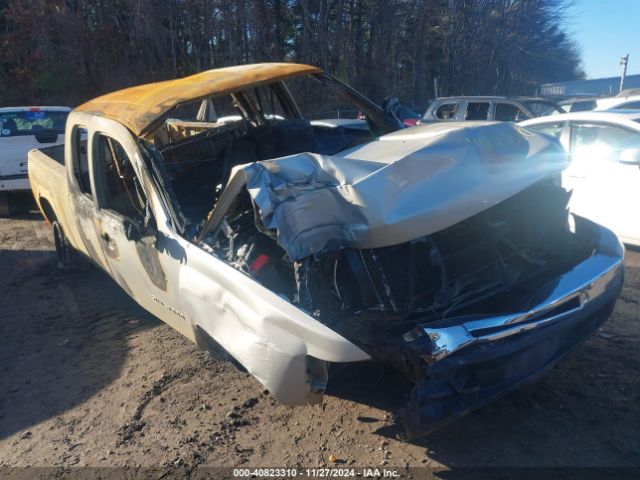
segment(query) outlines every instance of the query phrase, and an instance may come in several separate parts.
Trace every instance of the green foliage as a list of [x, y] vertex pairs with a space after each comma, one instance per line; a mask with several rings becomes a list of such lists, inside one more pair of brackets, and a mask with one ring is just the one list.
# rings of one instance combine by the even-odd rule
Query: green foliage
[[74, 74], [65, 63], [47, 63], [42, 64], [42, 67], [34, 71], [31, 81], [31, 89], [35, 97], [40, 99], [55, 99], [64, 98], [67, 92], [76, 87]]

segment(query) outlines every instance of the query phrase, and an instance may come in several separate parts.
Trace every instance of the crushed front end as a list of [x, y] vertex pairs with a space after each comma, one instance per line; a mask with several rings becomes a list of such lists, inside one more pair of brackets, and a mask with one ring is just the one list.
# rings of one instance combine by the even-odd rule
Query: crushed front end
[[[623, 277], [623, 249], [612, 232], [568, 212], [569, 193], [557, 181], [567, 162], [562, 148], [554, 139], [505, 124], [434, 125], [391, 134], [335, 157], [305, 153], [233, 167], [226, 187], [203, 222], [194, 226], [194, 242], [360, 348], [374, 360], [392, 365], [415, 383], [409, 404], [396, 414], [405, 439], [422, 436], [545, 371], [608, 318], [621, 289]], [[306, 373], [325, 385], [323, 359], [313, 368]]]
[[612, 232], [567, 212], [568, 193], [548, 177], [503, 202], [446, 229], [400, 245], [370, 249], [342, 249], [292, 262], [271, 239], [255, 229], [253, 210], [248, 209], [229, 223], [216, 248], [227, 253], [229, 261], [368, 353], [375, 360], [393, 365], [416, 383], [409, 404], [396, 415], [405, 439], [420, 437], [545, 371], [609, 317], [623, 281], [623, 249]]
[[378, 360], [393, 365], [416, 383], [409, 405], [396, 414], [405, 438], [410, 439], [424, 435], [542, 373], [599, 326], [610, 314], [621, 289], [623, 277], [623, 249], [613, 233], [582, 218], [569, 216], [566, 209], [568, 194], [550, 181], [543, 181], [494, 207], [440, 232], [402, 245], [368, 250], [345, 250], [328, 258], [310, 259], [296, 263], [297, 298], [301, 306]]

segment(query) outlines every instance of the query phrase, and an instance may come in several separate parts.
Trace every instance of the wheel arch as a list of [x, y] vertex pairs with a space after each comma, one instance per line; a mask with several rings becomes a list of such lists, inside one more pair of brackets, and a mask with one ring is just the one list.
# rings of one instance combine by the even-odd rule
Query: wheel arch
[[47, 199], [43, 197], [39, 197], [38, 202], [41, 212], [45, 218], [48, 223], [52, 224], [57, 218], [53, 209], [50, 203]]

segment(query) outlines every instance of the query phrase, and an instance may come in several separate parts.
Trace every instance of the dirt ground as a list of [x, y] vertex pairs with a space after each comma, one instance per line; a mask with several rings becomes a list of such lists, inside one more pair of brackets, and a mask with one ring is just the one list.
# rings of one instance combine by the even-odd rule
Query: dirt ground
[[34, 214], [0, 221], [0, 466], [140, 466], [192, 468], [196, 466], [309, 467], [329, 465], [328, 455], [335, 455], [343, 466], [376, 467], [430, 467], [444, 471], [461, 466], [640, 467], [640, 252], [627, 251], [626, 285], [611, 320], [541, 380], [463, 418], [420, 441], [408, 444], [386, 436], [379, 430], [388, 423], [389, 413], [402, 405], [408, 392], [405, 382], [393, 372], [372, 365], [334, 368], [323, 406], [288, 407], [277, 404], [251, 376], [222, 361], [212, 359], [166, 325], [141, 310], [106, 275], [93, 268], [84, 273], [66, 274], [56, 271], [50, 227]]

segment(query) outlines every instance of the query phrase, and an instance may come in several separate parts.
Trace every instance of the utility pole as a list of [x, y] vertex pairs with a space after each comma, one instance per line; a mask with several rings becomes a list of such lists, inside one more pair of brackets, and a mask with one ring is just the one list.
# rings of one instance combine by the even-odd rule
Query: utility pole
[[620, 61], [620, 65], [622, 65], [622, 73], [620, 85], [619, 92], [622, 92], [624, 87], [624, 83], [626, 75], [629, 56], [629, 53], [625, 56], [621, 57]]

